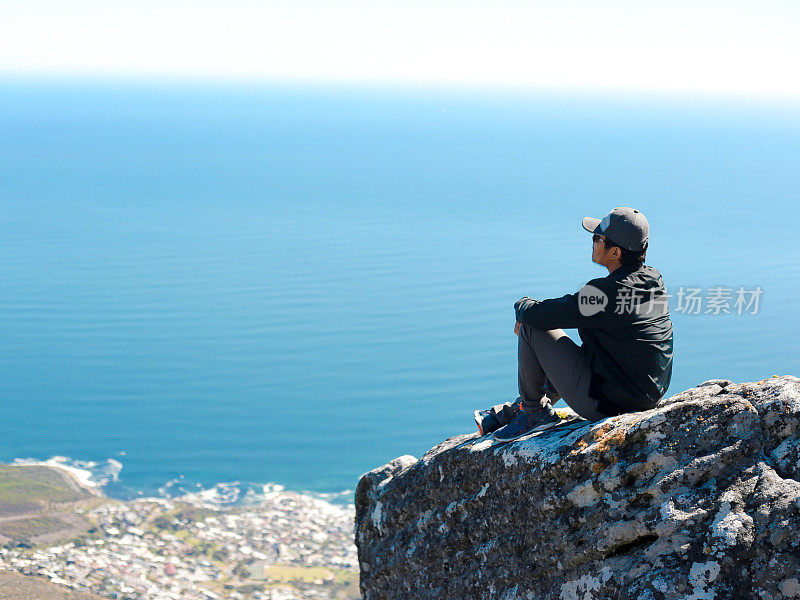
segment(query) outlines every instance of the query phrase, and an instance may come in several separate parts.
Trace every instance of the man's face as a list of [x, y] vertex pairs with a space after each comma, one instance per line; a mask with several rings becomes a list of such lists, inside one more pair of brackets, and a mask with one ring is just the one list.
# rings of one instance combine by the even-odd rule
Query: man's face
[[592, 261], [598, 264], [605, 265], [606, 255], [607, 251], [605, 243], [605, 236], [594, 234], [593, 237], [593, 242]]
[[605, 241], [605, 236], [597, 234], [593, 234], [593, 245], [592, 260], [596, 263], [605, 266], [611, 270], [619, 266], [620, 250], [617, 246], [606, 246]]

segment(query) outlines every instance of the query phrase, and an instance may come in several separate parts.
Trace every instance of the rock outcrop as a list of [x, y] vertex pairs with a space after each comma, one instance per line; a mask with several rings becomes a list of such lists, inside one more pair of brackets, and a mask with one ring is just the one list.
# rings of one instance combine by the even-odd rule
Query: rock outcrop
[[771, 600], [800, 598], [800, 378], [785, 375], [749, 384], [714, 379], [661, 401], [655, 409], [594, 422], [576, 421], [505, 444], [474, 433], [450, 438], [418, 459], [406, 455], [362, 476], [356, 492], [356, 535], [364, 600], [438, 599], [543, 599], [720, 600], [732, 598]]

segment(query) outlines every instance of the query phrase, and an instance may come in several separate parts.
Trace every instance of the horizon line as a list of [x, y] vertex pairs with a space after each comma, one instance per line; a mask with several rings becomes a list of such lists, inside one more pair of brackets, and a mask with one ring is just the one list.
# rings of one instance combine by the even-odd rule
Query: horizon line
[[643, 86], [613, 86], [549, 85], [503, 82], [492, 82], [409, 79], [281, 77], [274, 76], [145, 72], [113, 72], [91, 71], [81, 72], [0, 70], [0, 84], [15, 83], [68, 83], [125, 85], [140, 84], [169, 88], [186, 86], [198, 87], [229, 85], [251, 88], [313, 88], [337, 90], [387, 91], [466, 92], [476, 95], [502, 95], [582, 98], [589, 97], [606, 100], [636, 99], [684, 104], [688, 102], [709, 103], [777, 105], [800, 109], [800, 94], [757, 92], [759, 91], [689, 89], [685, 88], [655, 88]]

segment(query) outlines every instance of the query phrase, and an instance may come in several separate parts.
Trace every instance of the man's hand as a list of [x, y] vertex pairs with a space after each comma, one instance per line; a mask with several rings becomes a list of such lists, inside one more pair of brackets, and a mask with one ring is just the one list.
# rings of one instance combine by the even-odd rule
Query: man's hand
[[524, 296], [514, 304], [515, 311], [518, 312], [520, 308], [521, 305], [527, 300], [531, 300], [528, 296]]
[[521, 314], [528, 308], [533, 305], [539, 302], [526, 296], [519, 300], [514, 304], [516, 319], [519, 324], [525, 320], [520, 318]]
[[519, 336], [519, 332], [521, 323], [520, 322], [516, 322], [514, 329], [514, 333], [518, 336]]

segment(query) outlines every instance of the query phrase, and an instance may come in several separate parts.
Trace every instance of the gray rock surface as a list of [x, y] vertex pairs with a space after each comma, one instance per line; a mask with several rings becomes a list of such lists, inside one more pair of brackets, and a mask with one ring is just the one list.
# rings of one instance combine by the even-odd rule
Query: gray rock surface
[[433, 448], [419, 460], [406, 455], [364, 475], [357, 486], [355, 531], [364, 600], [438, 599], [555, 599], [718, 600], [734, 598], [773, 600], [800, 598], [800, 378], [782, 375], [750, 384], [714, 379], [661, 401], [655, 409], [595, 422], [577, 421], [509, 443], [499, 443], [475, 433], [453, 437]]

